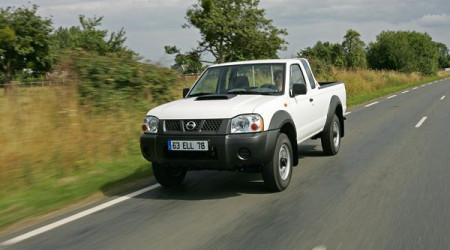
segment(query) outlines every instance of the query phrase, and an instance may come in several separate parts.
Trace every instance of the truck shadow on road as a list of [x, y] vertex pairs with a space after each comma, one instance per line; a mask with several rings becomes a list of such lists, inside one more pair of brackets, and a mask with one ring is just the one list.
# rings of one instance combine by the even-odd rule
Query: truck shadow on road
[[321, 145], [307, 144], [309, 145], [300, 145], [298, 151], [300, 160], [301, 158], [310, 157], [326, 157], [326, 156], [323, 151]]
[[[189, 171], [183, 183], [180, 187], [172, 188], [167, 188], [160, 186], [134, 198], [145, 199], [168, 200], [205, 200], [222, 199], [239, 196], [246, 194], [272, 194], [265, 187], [261, 174], [253, 173], [206, 171]], [[126, 192], [119, 192], [110, 188], [112, 185], [106, 185], [100, 189], [108, 197], [124, 195], [150, 185], [157, 184], [153, 177], [149, 177], [146, 181], [146, 185], [142, 185], [143, 180], [133, 188], [129, 188]]]

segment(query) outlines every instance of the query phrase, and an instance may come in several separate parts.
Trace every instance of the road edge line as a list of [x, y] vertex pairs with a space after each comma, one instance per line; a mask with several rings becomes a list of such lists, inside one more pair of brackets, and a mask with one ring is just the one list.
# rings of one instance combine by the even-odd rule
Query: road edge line
[[0, 246], [10, 246], [18, 243], [22, 241], [38, 235], [56, 228], [71, 222], [82, 218], [122, 202], [147, 192], [156, 188], [160, 186], [159, 184], [154, 184], [154, 185], [141, 189], [131, 193], [112, 200], [86, 210], [65, 218], [52, 223], [15, 237], [9, 240], [0, 243]]

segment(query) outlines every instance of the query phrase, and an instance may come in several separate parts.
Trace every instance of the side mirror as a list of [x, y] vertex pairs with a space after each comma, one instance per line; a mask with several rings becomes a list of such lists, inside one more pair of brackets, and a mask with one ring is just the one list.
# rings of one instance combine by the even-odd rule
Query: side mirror
[[293, 96], [300, 95], [305, 95], [307, 92], [307, 88], [305, 84], [293, 84], [292, 87], [292, 94]]
[[190, 89], [191, 88], [184, 88], [183, 91], [183, 98], [185, 98], [188, 93]]

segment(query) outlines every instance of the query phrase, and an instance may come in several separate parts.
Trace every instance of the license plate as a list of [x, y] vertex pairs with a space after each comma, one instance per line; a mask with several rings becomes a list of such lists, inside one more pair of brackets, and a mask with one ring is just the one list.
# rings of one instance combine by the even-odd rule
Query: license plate
[[208, 141], [194, 141], [188, 140], [190, 141], [173, 140], [169, 140], [168, 143], [168, 150], [171, 151], [208, 151]]

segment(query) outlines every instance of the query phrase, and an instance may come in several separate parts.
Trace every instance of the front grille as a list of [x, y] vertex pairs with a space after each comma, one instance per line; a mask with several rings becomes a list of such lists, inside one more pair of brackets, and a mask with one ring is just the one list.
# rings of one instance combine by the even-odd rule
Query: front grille
[[214, 132], [218, 131], [222, 123], [222, 120], [205, 120], [201, 128], [201, 131], [205, 131]]
[[[214, 132], [218, 132], [222, 124], [223, 120], [217, 119], [212, 119], [210, 120], [165, 120], [165, 131], [170, 132], [204, 132], [209, 133]], [[196, 126], [194, 130], [188, 130], [186, 126], [188, 122], [190, 122], [191, 121], [195, 122]]]
[[182, 131], [181, 126], [181, 121], [179, 120], [166, 120], [165, 122], [166, 130], [169, 131]]

